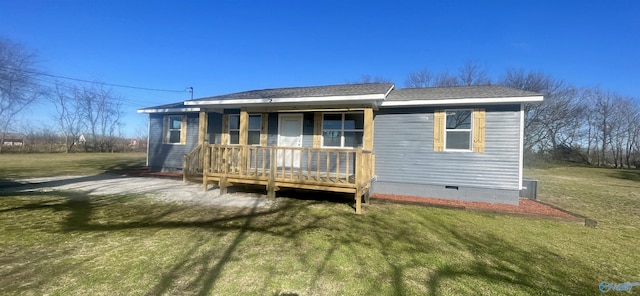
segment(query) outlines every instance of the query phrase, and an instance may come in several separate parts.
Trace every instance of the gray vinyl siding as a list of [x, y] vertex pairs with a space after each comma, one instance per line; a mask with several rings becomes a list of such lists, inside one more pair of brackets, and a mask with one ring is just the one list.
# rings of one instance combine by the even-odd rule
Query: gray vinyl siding
[[188, 113], [187, 116], [186, 144], [163, 144], [164, 121], [164, 117], [171, 114], [150, 114], [149, 143], [148, 151], [149, 165], [150, 169], [154, 171], [162, 170], [165, 171], [175, 171], [179, 168], [182, 168], [184, 155], [189, 152], [197, 145], [198, 137], [198, 113]]
[[[519, 190], [519, 161], [520, 105], [509, 105], [507, 106], [473, 106], [465, 108], [482, 108], [486, 109], [485, 130], [485, 153], [443, 151], [433, 152], [433, 130], [434, 108], [410, 108], [382, 109], [375, 113], [374, 148], [376, 155], [376, 166], [377, 184], [375, 190], [381, 193], [416, 195], [414, 189], [425, 185], [422, 196], [453, 198], [466, 188], [505, 191], [507, 196], [513, 191]], [[446, 196], [434, 189], [445, 189], [445, 186], [454, 186], [457, 193]], [[454, 108], [438, 107], [437, 109], [456, 109]]]

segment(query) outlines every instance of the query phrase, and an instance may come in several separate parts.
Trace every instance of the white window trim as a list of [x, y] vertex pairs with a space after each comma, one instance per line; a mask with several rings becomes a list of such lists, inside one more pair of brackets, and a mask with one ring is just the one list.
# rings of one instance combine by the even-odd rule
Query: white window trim
[[[473, 152], [473, 127], [474, 109], [446, 109], [444, 112], [445, 117], [444, 118], [444, 151], [461, 152]], [[447, 112], [458, 112], [460, 111], [470, 111], [470, 125], [469, 129], [447, 129]], [[449, 131], [454, 132], [469, 132], [469, 149], [455, 149], [447, 148], [447, 135]]]
[[[180, 141], [182, 138], [182, 133], [187, 131], [186, 130], [182, 131], [182, 123], [185, 115], [175, 114], [171, 114], [173, 115], [165, 115], [163, 119], [163, 125], [164, 133], [163, 144], [168, 145], [183, 145], [187, 144]], [[170, 141], [170, 132], [176, 130], [180, 131], [180, 135], [179, 140], [178, 142], [172, 143]], [[172, 129], [171, 126], [171, 117], [179, 117], [180, 119], [180, 124], [181, 122], [180, 128], [176, 129]]]
[[[240, 133], [240, 126], [238, 126], [238, 129], [232, 129], [231, 126], [232, 117], [237, 116], [238, 118], [238, 122], [240, 122], [240, 114], [229, 114], [228, 119], [228, 124], [229, 128], [228, 130], [229, 134], [226, 145], [239, 145], [239, 143], [237, 144], [231, 144], [231, 134], [232, 132], [236, 132]], [[262, 114], [248, 114], [248, 117], [255, 116], [259, 116], [260, 118], [260, 124], [261, 124], [260, 128], [256, 129], [251, 129], [249, 124], [247, 123], [248, 125], [247, 132], [256, 131], [257, 131], [261, 133], [262, 129]], [[250, 144], [253, 146], [258, 146], [261, 144], [259, 143], [257, 144]]]
[[[321, 139], [321, 148], [345, 149], [355, 149], [358, 147], [345, 147], [345, 139], [344, 132], [362, 132], [364, 137], [364, 127], [361, 129], [344, 129], [345, 118], [346, 114], [362, 114], [364, 117], [364, 112], [323, 112], [321, 118], [322, 118]], [[341, 135], [340, 146], [324, 146], [324, 130], [325, 132], [324, 124], [324, 114], [342, 114], [341, 123], [341, 130], [335, 129], [326, 129], [332, 131], [341, 131]], [[364, 143], [364, 138], [363, 140]]]

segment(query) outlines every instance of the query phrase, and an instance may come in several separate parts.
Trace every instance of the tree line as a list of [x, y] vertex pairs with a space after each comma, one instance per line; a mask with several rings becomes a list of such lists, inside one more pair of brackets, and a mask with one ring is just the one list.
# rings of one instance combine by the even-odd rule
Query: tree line
[[[543, 103], [525, 104], [525, 129], [524, 146], [526, 163], [541, 161], [572, 161], [601, 166], [626, 167], [640, 167], [640, 100], [598, 87], [581, 87], [539, 71], [519, 69], [507, 69], [497, 78], [490, 77], [488, 67], [471, 61], [465, 63], [454, 71], [445, 70], [434, 73], [427, 68], [408, 73], [403, 87], [412, 88], [465, 86], [495, 84], [538, 93], [544, 95]], [[16, 117], [28, 107], [42, 100], [50, 101], [55, 109], [50, 111], [56, 126], [48, 126], [41, 130], [54, 133], [57, 141], [64, 143], [64, 151], [70, 151], [79, 146], [82, 150], [99, 152], [112, 151], [118, 148], [119, 131], [122, 126], [123, 99], [103, 84], [71, 84], [58, 81], [52, 82], [53, 86], [44, 86], [41, 72], [36, 68], [36, 55], [21, 45], [6, 39], [0, 39], [0, 139], [2, 143], [6, 134], [14, 128]], [[380, 76], [363, 75], [360, 79], [349, 83], [391, 82]], [[146, 142], [146, 132], [142, 132], [141, 140]], [[84, 135], [84, 141], [80, 141], [80, 135]]]
[[[524, 151], [526, 165], [542, 161], [565, 161], [578, 162], [590, 165], [635, 168], [640, 167], [640, 99], [597, 87], [581, 87], [541, 71], [530, 71], [523, 69], [511, 68], [506, 70], [496, 79], [489, 76], [488, 67], [472, 61], [468, 61], [453, 72], [445, 70], [436, 73], [426, 68], [408, 74], [404, 83], [405, 88], [450, 87], [495, 84], [538, 93], [544, 95], [544, 101], [540, 103], [529, 103], [524, 105], [525, 119]], [[349, 83], [378, 83], [391, 81], [381, 76], [363, 75], [360, 79]]]
[[[122, 139], [120, 131], [123, 124], [122, 119], [123, 109], [122, 105], [123, 99], [101, 83], [94, 83], [72, 84], [57, 80], [44, 79], [45, 75], [36, 68], [36, 55], [22, 45], [7, 39], [0, 39], [0, 143], [3, 143], [8, 132], [16, 130], [16, 118], [30, 106], [45, 101], [51, 103], [54, 107], [50, 114], [55, 126], [43, 126], [40, 131], [34, 132], [32, 126], [27, 127], [30, 134], [40, 140], [49, 139], [44, 142], [56, 140], [56, 145], [64, 145], [64, 151], [68, 152], [79, 148], [85, 151], [102, 152], [115, 151]], [[51, 133], [46, 138], [42, 133]], [[0, 144], [0, 152], [4, 148]]]

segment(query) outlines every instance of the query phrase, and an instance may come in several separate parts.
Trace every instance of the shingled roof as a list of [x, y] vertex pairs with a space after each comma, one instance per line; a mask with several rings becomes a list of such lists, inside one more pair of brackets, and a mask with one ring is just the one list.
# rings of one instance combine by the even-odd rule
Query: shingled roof
[[497, 85], [480, 85], [476, 86], [437, 87], [425, 88], [417, 88], [395, 89], [385, 100], [390, 101], [430, 100], [458, 99], [469, 98], [491, 98], [514, 97], [520, 97], [539, 96], [541, 94]]
[[193, 106], [185, 106], [184, 102], [176, 102], [178, 103], [173, 103], [138, 109], [137, 113], [145, 113], [178, 112], [196, 112], [201, 109]]
[[281, 106], [331, 104], [352, 104], [356, 105], [369, 104], [385, 107], [441, 105], [485, 104], [508, 103], [535, 102], [543, 101], [542, 94], [496, 85], [419, 88], [395, 89], [393, 83], [366, 83], [364, 84], [350, 84], [302, 87], [295, 87], [255, 90], [201, 98], [177, 103], [139, 109], [139, 113], [186, 112], [196, 112], [201, 110], [198, 106], [223, 108], [245, 106], [253, 104], [258, 105]]
[[395, 86], [391, 83], [366, 83], [364, 84], [348, 84], [321, 86], [299, 87], [280, 88], [270, 89], [254, 90], [208, 97], [191, 100], [186, 102], [208, 101], [215, 100], [248, 99], [262, 99], [285, 98], [327, 97], [334, 96], [350, 96], [376, 94], [380, 94], [385, 95]]

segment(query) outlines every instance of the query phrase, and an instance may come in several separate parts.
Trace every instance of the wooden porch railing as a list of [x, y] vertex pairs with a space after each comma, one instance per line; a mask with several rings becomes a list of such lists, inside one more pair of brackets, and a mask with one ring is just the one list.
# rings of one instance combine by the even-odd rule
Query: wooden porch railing
[[184, 155], [183, 164], [183, 182], [188, 182], [189, 177], [195, 176], [203, 173], [203, 148], [202, 150], [203, 145], [198, 145], [189, 153]]
[[[266, 185], [269, 197], [274, 197], [277, 190], [281, 187], [286, 187], [352, 193], [356, 194], [356, 210], [359, 214], [361, 196], [369, 189], [374, 172], [374, 155], [372, 151], [360, 148], [350, 149], [264, 146], [234, 145], [222, 145], [210, 144], [204, 146], [203, 172], [203, 186], [206, 191], [209, 181], [217, 181], [223, 195], [226, 191], [226, 187], [232, 183]], [[194, 150], [189, 162], [199, 153]]]

